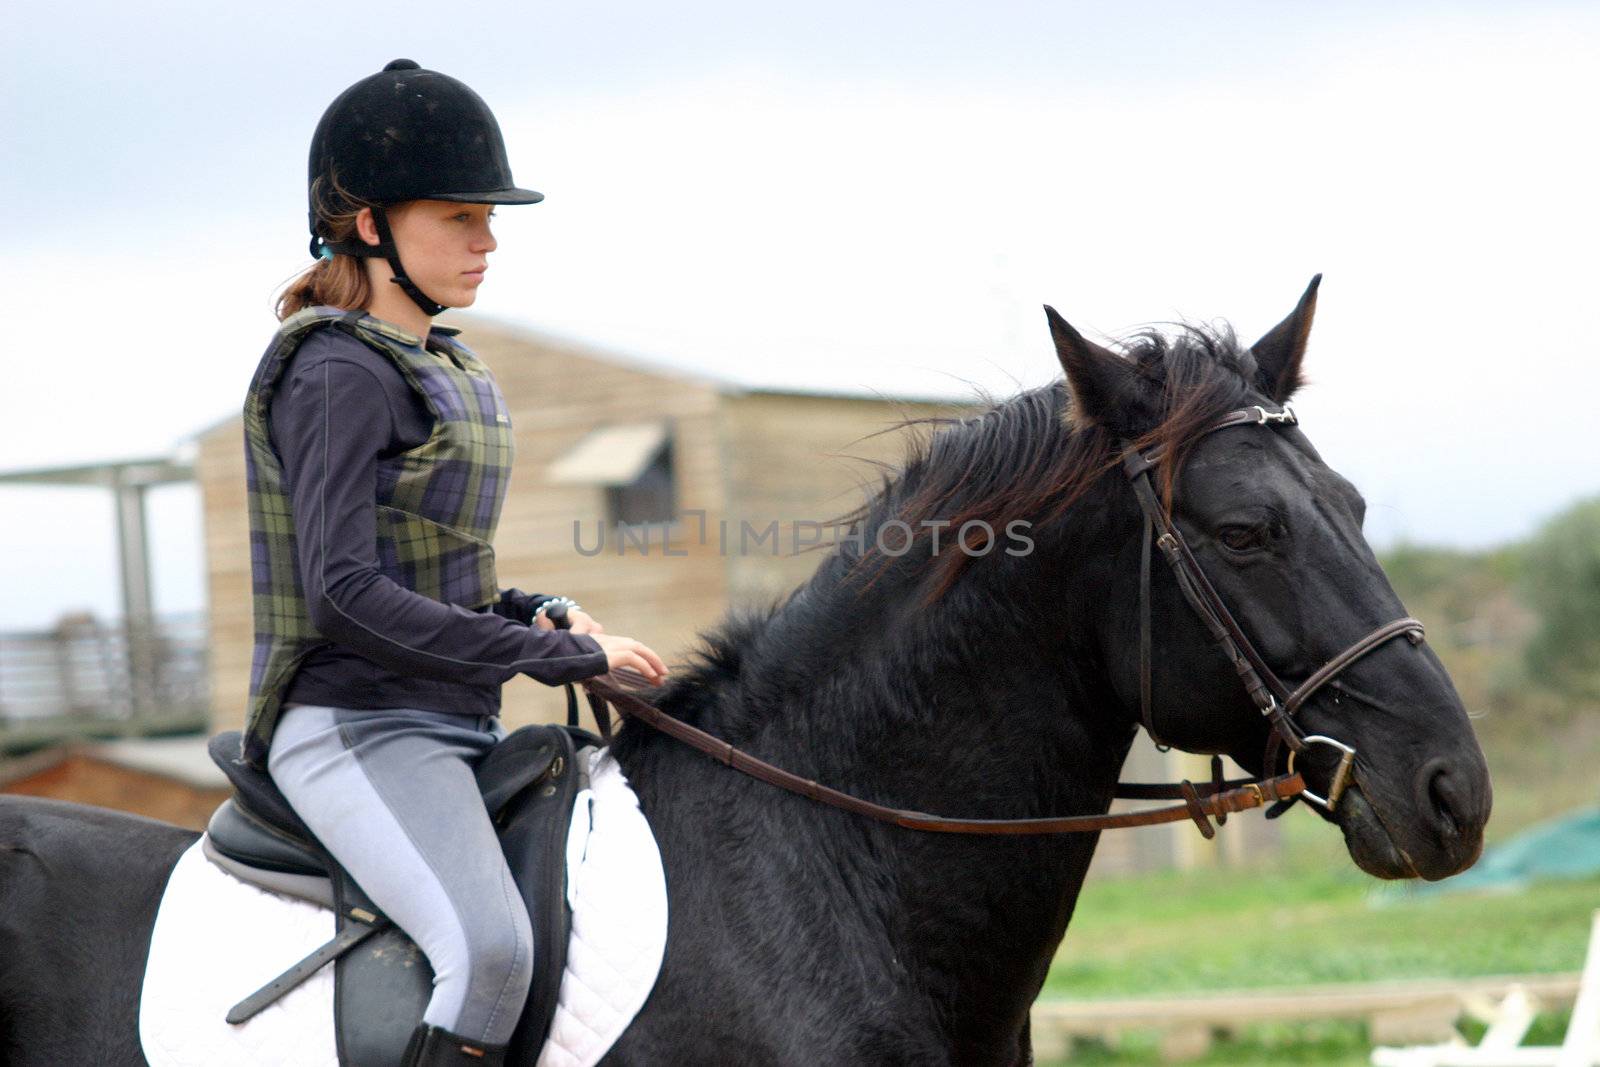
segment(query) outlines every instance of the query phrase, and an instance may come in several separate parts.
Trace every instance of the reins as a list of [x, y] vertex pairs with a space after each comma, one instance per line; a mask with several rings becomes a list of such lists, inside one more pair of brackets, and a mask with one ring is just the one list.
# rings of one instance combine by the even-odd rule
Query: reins
[[[1205, 574], [1176, 525], [1160, 506], [1149, 473], [1158, 461], [1158, 449], [1142, 452], [1125, 444], [1123, 464], [1144, 516], [1140, 564], [1140, 708], [1144, 726], [1154, 742], [1161, 744], [1153, 723], [1151, 601], [1151, 543], [1161, 548], [1183, 595], [1235, 668], [1246, 690], [1271, 727], [1263, 767], [1272, 771], [1280, 743], [1290, 751], [1286, 773], [1251, 779], [1224, 779], [1220, 757], [1212, 755], [1210, 782], [1118, 783], [1113, 796], [1126, 799], [1179, 799], [1182, 804], [1113, 814], [1011, 819], [952, 818], [877, 804], [779, 768], [661, 710], [601, 677], [581, 682], [598, 726], [607, 742], [612, 738], [611, 709], [696, 749], [739, 772], [815, 802], [903, 828], [928, 832], [982, 835], [1032, 835], [1088, 832], [1193, 820], [1206, 839], [1216, 835], [1210, 819], [1222, 825], [1228, 814], [1272, 804], [1275, 813], [1302, 796], [1331, 812], [1350, 781], [1356, 749], [1330, 737], [1304, 734], [1293, 717], [1305, 700], [1349, 666], [1401, 635], [1418, 645], [1425, 634], [1421, 622], [1408, 616], [1381, 625], [1335, 655], [1292, 690], [1270, 669]], [[1325, 798], [1312, 794], [1294, 765], [1296, 758], [1317, 743], [1341, 753]], [[1228, 412], [1201, 434], [1241, 425], [1280, 426], [1298, 423], [1292, 408], [1274, 412], [1258, 406]], [[578, 708], [574, 686], [567, 683], [568, 724], [577, 726]]]
[[[597, 677], [581, 682], [603, 737], [612, 737], [611, 706], [621, 715], [642, 723], [704, 753], [735, 770], [818, 803], [908, 829], [932, 832], [983, 835], [1032, 835], [1083, 832], [1161, 824], [1193, 819], [1203, 835], [1210, 839], [1216, 833], [1208, 818], [1224, 824], [1227, 815], [1289, 798], [1305, 790], [1305, 783], [1297, 772], [1260, 780], [1227, 780], [1222, 777], [1220, 757], [1212, 757], [1213, 780], [1196, 784], [1186, 780], [1177, 784], [1119, 783], [1115, 796], [1131, 799], [1179, 799], [1183, 804], [1125, 813], [1017, 819], [979, 819], [951, 818], [877, 804], [789, 772], [753, 756]], [[576, 697], [568, 683], [569, 723], [575, 723]]]

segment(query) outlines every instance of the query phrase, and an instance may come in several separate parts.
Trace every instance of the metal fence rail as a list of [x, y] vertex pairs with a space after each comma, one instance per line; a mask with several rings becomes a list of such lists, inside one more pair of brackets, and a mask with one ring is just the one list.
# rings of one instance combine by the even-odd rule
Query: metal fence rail
[[0, 746], [34, 738], [51, 739], [97, 733], [130, 733], [205, 725], [209, 700], [206, 615], [199, 612], [160, 616], [150, 621], [102, 619], [86, 614], [67, 616], [46, 630], [0, 632]]

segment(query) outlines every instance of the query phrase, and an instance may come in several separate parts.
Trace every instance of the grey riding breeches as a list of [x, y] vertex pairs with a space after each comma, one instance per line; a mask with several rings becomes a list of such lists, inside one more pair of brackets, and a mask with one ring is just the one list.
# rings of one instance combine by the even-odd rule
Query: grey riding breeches
[[423, 1022], [493, 1045], [508, 1043], [520, 1016], [533, 974], [533, 937], [526, 909], [507, 865], [474, 777], [475, 764], [506, 734], [497, 717], [460, 715], [406, 708], [364, 710], [289, 703], [284, 706], [269, 748], [268, 772], [294, 810], [380, 909], [408, 934], [428, 958], [436, 977]]

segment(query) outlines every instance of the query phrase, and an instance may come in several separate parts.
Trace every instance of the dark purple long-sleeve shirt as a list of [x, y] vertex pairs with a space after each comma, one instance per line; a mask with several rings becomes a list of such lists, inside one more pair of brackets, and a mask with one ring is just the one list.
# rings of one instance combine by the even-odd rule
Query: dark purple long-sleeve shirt
[[523, 672], [551, 686], [606, 672], [606, 654], [592, 637], [529, 626], [531, 611], [544, 597], [505, 589], [496, 603], [477, 612], [411, 592], [378, 571], [376, 547], [376, 468], [378, 460], [422, 444], [431, 434], [434, 416], [390, 359], [340, 330], [325, 329], [312, 332], [292, 358], [269, 405], [269, 438], [283, 465], [295, 526], [300, 575], [313, 626], [333, 644], [318, 646], [302, 663], [284, 695], [285, 701], [359, 708], [409, 707], [474, 715], [498, 713], [501, 683]]

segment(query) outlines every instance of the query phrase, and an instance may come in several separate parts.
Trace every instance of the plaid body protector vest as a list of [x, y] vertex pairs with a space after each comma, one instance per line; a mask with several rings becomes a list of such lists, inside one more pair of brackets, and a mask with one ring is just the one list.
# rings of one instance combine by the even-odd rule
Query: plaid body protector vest
[[446, 356], [427, 351], [415, 335], [358, 311], [312, 306], [284, 319], [252, 378], [243, 412], [252, 575], [254, 638], [249, 704], [241, 758], [263, 768], [284, 695], [304, 656], [326, 640], [312, 625], [300, 575], [293, 518], [283, 468], [268, 438], [268, 407], [292, 355], [313, 329], [340, 328], [390, 358], [427, 405], [436, 420], [429, 440], [401, 454], [377, 460], [376, 553], [379, 572], [407, 589], [442, 602], [477, 610], [498, 598], [492, 543], [514, 458], [512, 428], [504, 400], [489, 368], [463, 345], [445, 337]]

